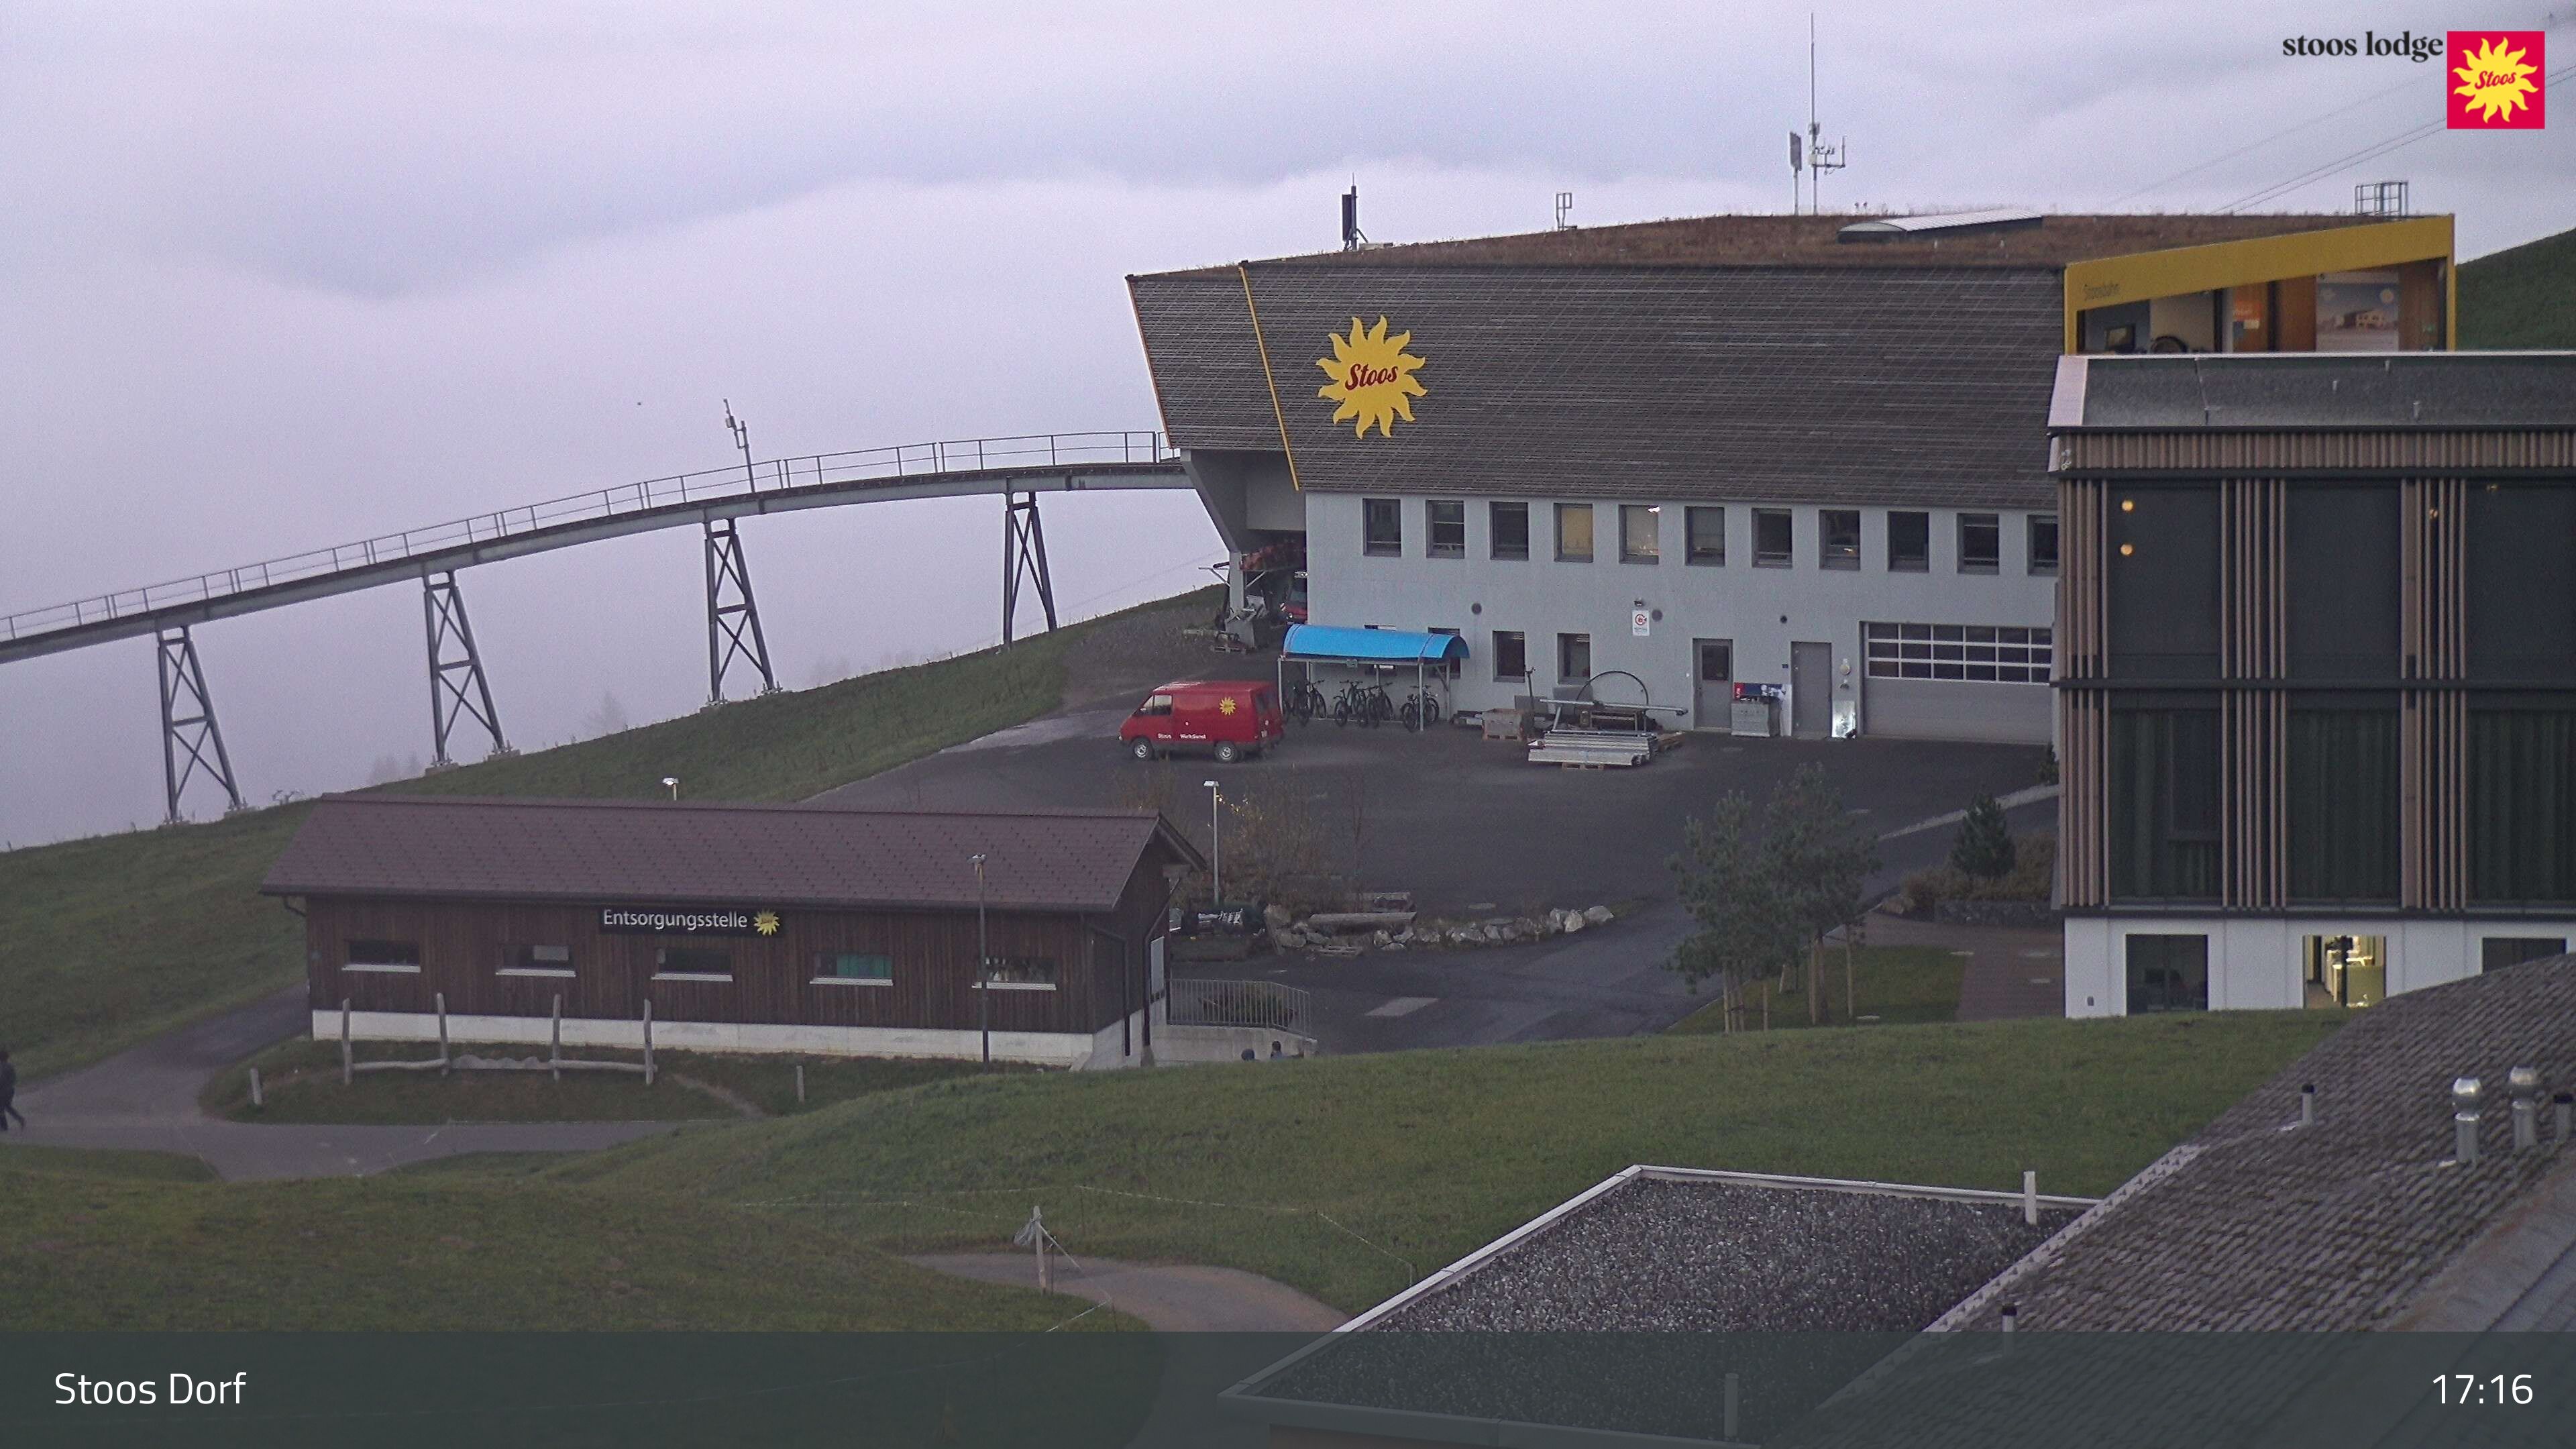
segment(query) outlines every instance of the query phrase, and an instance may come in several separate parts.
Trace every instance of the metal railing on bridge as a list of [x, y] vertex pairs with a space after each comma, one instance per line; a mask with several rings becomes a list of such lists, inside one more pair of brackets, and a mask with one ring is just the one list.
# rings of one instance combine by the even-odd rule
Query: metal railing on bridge
[[41, 635], [461, 547], [507, 540], [568, 524], [618, 517], [655, 509], [813, 487], [936, 475], [1064, 466], [1167, 462], [1176, 456], [1159, 432], [1092, 432], [930, 442], [783, 459], [704, 470], [600, 489], [238, 567], [0, 616], [0, 642]]
[[1309, 1034], [1312, 1015], [1310, 995], [1306, 990], [1264, 980], [1222, 980], [1173, 977], [1167, 985], [1167, 1021], [1179, 1026], [1247, 1027]]

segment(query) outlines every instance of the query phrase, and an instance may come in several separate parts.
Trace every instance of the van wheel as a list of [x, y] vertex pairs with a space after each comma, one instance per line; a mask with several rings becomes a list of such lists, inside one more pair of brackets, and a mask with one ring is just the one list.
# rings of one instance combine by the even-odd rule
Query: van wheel
[[1154, 747], [1150, 739], [1139, 738], [1132, 743], [1131, 750], [1133, 757], [1141, 761], [1151, 761], [1155, 755]]
[[1214, 755], [1217, 762], [1229, 764], [1234, 763], [1240, 758], [1240, 751], [1234, 742], [1219, 742], [1215, 747]]

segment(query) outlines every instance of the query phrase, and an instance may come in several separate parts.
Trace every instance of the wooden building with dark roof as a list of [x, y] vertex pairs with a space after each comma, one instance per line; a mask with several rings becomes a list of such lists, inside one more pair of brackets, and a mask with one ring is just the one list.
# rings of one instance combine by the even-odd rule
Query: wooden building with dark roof
[[459, 1041], [546, 1042], [559, 1008], [567, 1045], [636, 1046], [649, 1003], [656, 1044], [684, 1048], [966, 1058], [981, 1055], [988, 1027], [994, 1058], [1068, 1067], [1112, 1067], [1146, 1060], [1161, 986], [1160, 951], [1175, 870], [1201, 863], [1197, 851], [1156, 812], [1093, 810], [999, 813], [850, 810], [788, 805], [350, 795], [319, 800], [261, 887], [302, 910], [316, 1033], [337, 1035], [345, 1006], [354, 1037], [434, 1040], [443, 1003], [448, 1034]]

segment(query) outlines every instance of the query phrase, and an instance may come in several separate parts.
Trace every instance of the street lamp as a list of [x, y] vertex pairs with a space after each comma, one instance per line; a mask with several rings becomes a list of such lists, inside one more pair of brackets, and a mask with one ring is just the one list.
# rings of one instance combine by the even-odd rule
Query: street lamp
[[679, 798], [679, 790], [680, 780], [674, 776], [667, 776], [662, 778], [661, 783], [669, 793], [671, 799], [676, 802]]
[[747, 439], [748, 435], [747, 425], [732, 415], [729, 398], [725, 400], [725, 423], [734, 436], [743, 457], [747, 484], [752, 492], [757, 493], [757, 484]]
[[986, 909], [985, 853], [970, 855], [977, 882], [979, 1028], [981, 1036], [983, 1068], [988, 1071], [991, 1063], [989, 954]]
[[1218, 780], [1210, 779], [1202, 783], [1211, 793], [1211, 856], [1212, 868], [1211, 891], [1211, 909], [1222, 910], [1222, 883], [1219, 808], [1221, 797]]

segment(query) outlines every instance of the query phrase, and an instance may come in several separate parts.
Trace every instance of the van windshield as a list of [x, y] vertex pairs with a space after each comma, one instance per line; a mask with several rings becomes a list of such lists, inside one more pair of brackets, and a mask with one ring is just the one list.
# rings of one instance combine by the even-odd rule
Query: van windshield
[[1159, 694], [1148, 697], [1135, 713], [1140, 716], [1167, 715], [1172, 714], [1173, 704], [1173, 697], [1167, 694]]

